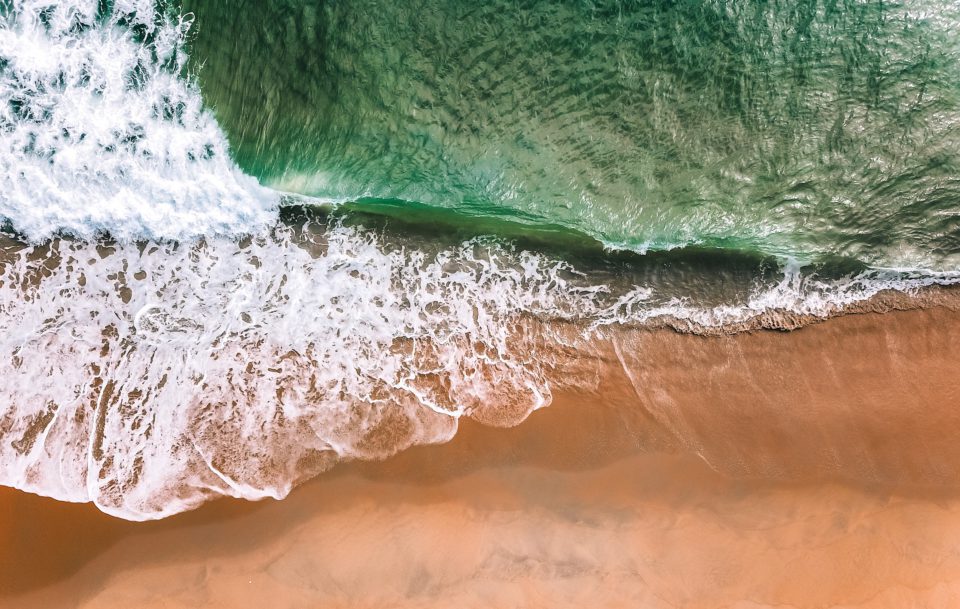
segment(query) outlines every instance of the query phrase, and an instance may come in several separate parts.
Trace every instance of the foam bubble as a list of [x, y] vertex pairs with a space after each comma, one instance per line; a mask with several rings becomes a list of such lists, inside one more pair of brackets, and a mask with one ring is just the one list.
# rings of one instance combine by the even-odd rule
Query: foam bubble
[[15, 0], [0, 24], [0, 212], [20, 233], [35, 241], [62, 232], [88, 238], [104, 231], [119, 239], [148, 238], [186, 239], [202, 235], [250, 233], [270, 224], [275, 218], [277, 196], [240, 172], [229, 157], [226, 140], [209, 111], [204, 109], [197, 86], [180, 76], [187, 60], [181, 48], [190, 21], [162, 13], [151, 0], [120, 0], [104, 13], [98, 0]]

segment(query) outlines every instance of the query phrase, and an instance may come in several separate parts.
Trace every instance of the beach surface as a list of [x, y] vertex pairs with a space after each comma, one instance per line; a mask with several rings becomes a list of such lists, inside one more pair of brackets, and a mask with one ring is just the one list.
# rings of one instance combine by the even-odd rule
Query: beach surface
[[70, 504], [0, 488], [0, 607], [162, 608], [211, 607], [629, 607], [634, 608], [883, 607], [960, 607], [960, 352], [960, 313], [947, 307], [928, 309], [847, 315], [792, 331], [759, 331], [712, 337], [644, 329], [613, 331], [561, 371], [578, 390], [556, 390], [553, 403], [513, 428], [501, 428], [463, 419], [458, 434], [447, 444], [412, 448], [382, 462], [342, 464], [299, 487], [284, 501], [217, 500], [194, 511], [155, 522], [135, 523], [112, 518], [87, 505]]

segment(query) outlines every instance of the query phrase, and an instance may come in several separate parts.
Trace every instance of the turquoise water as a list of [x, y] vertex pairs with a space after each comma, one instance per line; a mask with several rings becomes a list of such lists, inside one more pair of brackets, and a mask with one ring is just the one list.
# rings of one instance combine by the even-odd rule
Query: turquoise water
[[182, 9], [196, 16], [189, 39], [190, 67], [243, 169], [274, 188], [337, 201], [381, 199], [461, 212], [467, 222], [494, 217], [531, 226], [559, 226], [586, 234], [609, 246], [644, 251], [692, 244], [748, 250], [812, 261], [839, 256], [878, 266], [956, 269], [960, 248], [960, 5], [938, 0], [911, 2], [821, 0], [779, 1], [611, 1], [469, 2], [444, 0], [324, 2], [281, 0], [242, 4], [220, 0], [186, 1]]

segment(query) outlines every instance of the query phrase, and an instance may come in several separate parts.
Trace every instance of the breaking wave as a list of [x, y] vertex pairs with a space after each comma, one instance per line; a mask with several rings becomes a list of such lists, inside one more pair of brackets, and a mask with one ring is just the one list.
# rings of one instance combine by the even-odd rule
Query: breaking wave
[[716, 281], [718, 287], [684, 293], [664, 277], [677, 272], [672, 263], [613, 259], [596, 268], [497, 236], [417, 238], [332, 218], [293, 223], [280, 219], [281, 196], [238, 170], [221, 131], [187, 71], [184, 42], [192, 21], [170, 6], [146, 0], [88, 1], [17, 0], [0, 4], [0, 214], [9, 225], [0, 242], [0, 483], [69, 501], [90, 501], [108, 513], [135, 520], [165, 517], [221, 495], [249, 498], [283, 497], [298, 483], [344, 459], [380, 459], [416, 444], [449, 441], [463, 416], [500, 426], [514, 425], [550, 401], [555, 387], [581, 382], [563, 373], [571, 354], [590, 354], [592, 340], [625, 325], [665, 326], [703, 334], [758, 328], [790, 328], [848, 310], [885, 294], [956, 283], [960, 275], [949, 271], [859, 269], [831, 274], [794, 260], [759, 261], [734, 282], [702, 269], [690, 286]]

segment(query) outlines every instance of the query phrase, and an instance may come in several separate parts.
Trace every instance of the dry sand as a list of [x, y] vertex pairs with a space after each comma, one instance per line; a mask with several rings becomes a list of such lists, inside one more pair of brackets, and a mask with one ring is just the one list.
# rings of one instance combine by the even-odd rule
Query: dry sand
[[465, 421], [451, 444], [414, 448], [386, 462], [344, 464], [298, 489], [285, 501], [253, 503], [223, 500], [161, 522], [136, 524], [115, 520], [88, 506], [69, 505], [7, 489], [0, 491], [0, 607], [427, 607], [450, 608], [493, 607], [959, 607], [960, 600], [960, 313], [935, 307], [929, 310], [846, 316], [788, 333], [767, 331], [709, 338], [664, 331], [626, 331], [598, 344], [595, 356], [572, 362], [562, 373], [586, 389], [555, 395], [555, 403], [513, 429], [496, 429]]

